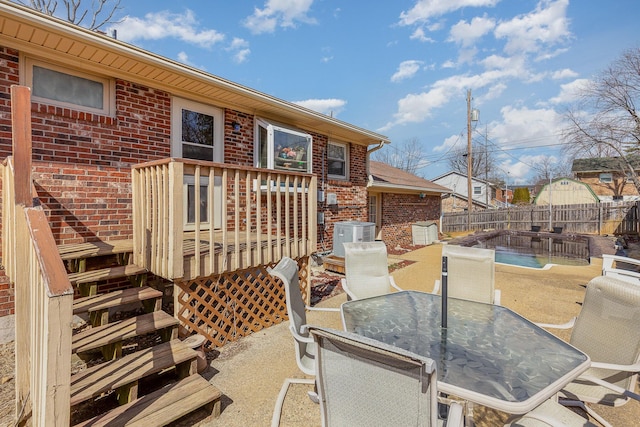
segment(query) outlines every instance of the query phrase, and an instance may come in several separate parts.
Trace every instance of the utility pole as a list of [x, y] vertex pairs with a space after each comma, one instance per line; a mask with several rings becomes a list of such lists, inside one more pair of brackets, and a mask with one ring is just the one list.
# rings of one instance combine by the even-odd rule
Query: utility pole
[[467, 170], [468, 192], [468, 206], [467, 210], [468, 227], [468, 231], [471, 231], [471, 222], [472, 200], [472, 149], [471, 120], [471, 91], [470, 88], [467, 92], [467, 160]]

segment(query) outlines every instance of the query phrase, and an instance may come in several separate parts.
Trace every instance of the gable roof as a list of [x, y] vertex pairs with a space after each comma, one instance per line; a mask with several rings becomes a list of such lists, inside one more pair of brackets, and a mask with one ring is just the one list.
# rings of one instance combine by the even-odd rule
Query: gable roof
[[438, 194], [451, 193], [450, 189], [417, 176], [413, 174], [381, 162], [374, 161], [370, 161], [370, 175], [371, 177], [370, 188], [390, 192], [421, 192], [433, 194]]
[[0, 45], [18, 50], [22, 53], [63, 65], [107, 76], [120, 78], [194, 100], [286, 123], [296, 127], [326, 135], [330, 135], [334, 138], [362, 145], [389, 143], [388, 137], [333, 118], [329, 116], [294, 104], [155, 54], [100, 33], [86, 29], [15, 3], [0, 0]]
[[[467, 179], [467, 175], [456, 171], [449, 171], [447, 172], [442, 174], [438, 176], [431, 179], [433, 181], [437, 181], [451, 175], [456, 175], [465, 179]], [[489, 181], [480, 178], [474, 177], [472, 175], [472, 181], [474, 182], [483, 183], [493, 187], [497, 186], [493, 183]]]
[[[621, 171], [622, 159], [619, 157], [600, 157], [596, 158], [573, 159], [572, 167], [572, 172], [602, 172]], [[631, 164], [635, 170], [640, 169], [640, 156], [634, 156], [629, 158]]]

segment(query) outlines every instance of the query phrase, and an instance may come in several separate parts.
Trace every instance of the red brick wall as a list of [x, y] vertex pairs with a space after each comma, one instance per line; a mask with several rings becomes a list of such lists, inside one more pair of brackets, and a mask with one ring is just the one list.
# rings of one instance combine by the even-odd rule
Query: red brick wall
[[422, 199], [416, 194], [401, 194], [385, 193], [382, 197], [382, 239], [388, 245], [392, 247], [406, 247], [412, 244], [412, 224], [421, 221], [437, 221], [439, 231], [440, 207], [440, 196], [428, 196]]

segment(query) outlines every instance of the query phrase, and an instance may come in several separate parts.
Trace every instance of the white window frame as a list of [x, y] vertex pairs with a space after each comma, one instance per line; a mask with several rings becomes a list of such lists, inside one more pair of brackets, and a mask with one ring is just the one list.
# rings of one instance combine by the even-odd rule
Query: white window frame
[[35, 66], [61, 73], [71, 76], [93, 81], [101, 84], [103, 91], [102, 97], [103, 103], [102, 108], [94, 108], [70, 102], [66, 102], [39, 96], [32, 94], [32, 101], [70, 109], [76, 111], [80, 111], [113, 117], [115, 117], [116, 108], [115, 83], [114, 79], [84, 72], [57, 65], [37, 59], [29, 57], [22, 57], [21, 64], [22, 70], [21, 74], [22, 78], [22, 83], [33, 90], [33, 67]]
[[[303, 131], [294, 129], [263, 119], [256, 118], [255, 125], [254, 163], [255, 167], [259, 167], [267, 169], [284, 171], [312, 173], [313, 154], [313, 139], [311, 135]], [[307, 139], [307, 151], [306, 170], [294, 168], [290, 170], [282, 167], [277, 167], [275, 163], [275, 146], [274, 135], [275, 131], [293, 134]], [[260, 135], [260, 130], [261, 126], [267, 130], [267, 165], [260, 165], [260, 150], [261, 146]], [[297, 160], [291, 160], [295, 162]]]
[[[332, 174], [328, 173], [327, 175], [330, 179], [347, 180], [349, 179], [349, 144], [347, 143], [336, 141], [329, 141], [328, 146], [332, 145], [344, 147], [345, 159], [334, 159], [337, 160], [343, 161], [345, 165], [344, 170], [345, 171], [344, 175], [340, 175]], [[327, 162], [330, 162], [332, 160], [329, 156], [329, 151], [327, 148]], [[328, 165], [327, 170], [328, 172]]]
[[599, 176], [599, 182], [604, 183], [611, 183], [613, 182], [613, 178], [612, 173], [600, 173]]
[[473, 188], [473, 195], [481, 195], [483, 194], [482, 187], [481, 185], [474, 185]]

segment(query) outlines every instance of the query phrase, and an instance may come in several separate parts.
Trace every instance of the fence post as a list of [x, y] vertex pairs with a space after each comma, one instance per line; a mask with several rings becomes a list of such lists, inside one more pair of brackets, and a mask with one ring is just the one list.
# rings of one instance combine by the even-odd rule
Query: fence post
[[603, 226], [603, 208], [602, 204], [598, 204], [598, 231], [597, 229], [598, 235], [601, 235], [602, 234]]

